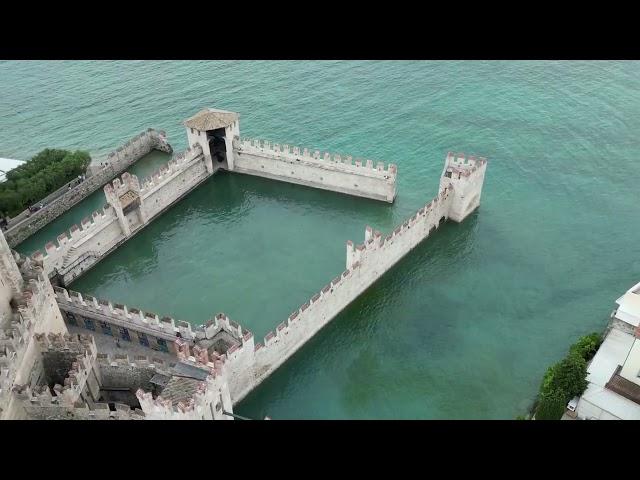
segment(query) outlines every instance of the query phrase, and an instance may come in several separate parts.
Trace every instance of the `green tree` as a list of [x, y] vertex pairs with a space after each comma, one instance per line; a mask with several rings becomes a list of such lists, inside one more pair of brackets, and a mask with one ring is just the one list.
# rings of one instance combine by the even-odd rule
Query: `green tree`
[[570, 354], [558, 364], [552, 380], [551, 381], [551, 390], [556, 391], [563, 392], [565, 396], [565, 401], [568, 401], [575, 396], [581, 395], [587, 387], [588, 383], [586, 379], [587, 371], [587, 365], [585, 359], [575, 354]]
[[541, 393], [535, 416], [536, 420], [560, 420], [565, 410], [566, 402], [564, 392], [559, 391], [552, 391], [542, 394]]
[[576, 343], [572, 345], [570, 349], [570, 353], [577, 355], [583, 358], [588, 361], [594, 356], [602, 342], [602, 335], [595, 332], [588, 335], [581, 337]]
[[0, 213], [5, 216], [15, 216], [28, 207], [37, 203], [45, 197], [79, 175], [84, 174], [91, 160], [89, 153], [84, 151], [77, 151], [73, 152], [57, 149], [45, 149], [23, 164], [7, 173], [5, 182], [0, 183]]

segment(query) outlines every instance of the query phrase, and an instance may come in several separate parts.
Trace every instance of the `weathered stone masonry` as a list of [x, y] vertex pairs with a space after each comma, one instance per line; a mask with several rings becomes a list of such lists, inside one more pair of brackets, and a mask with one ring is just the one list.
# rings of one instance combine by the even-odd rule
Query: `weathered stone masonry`
[[[33, 253], [33, 259], [42, 260], [47, 274], [61, 284], [67, 284], [82, 274], [165, 211], [221, 168], [233, 172], [255, 175], [393, 203], [396, 193], [397, 168], [393, 163], [386, 166], [380, 161], [375, 167], [372, 161], [353, 160], [350, 156], [343, 157], [317, 151], [312, 154], [307, 150], [255, 140], [239, 141], [239, 123], [238, 114], [216, 110], [204, 110], [185, 122], [190, 148], [174, 157], [163, 167], [149, 178], [139, 182], [136, 176], [127, 172], [104, 187], [107, 206], [81, 221], [81, 227], [75, 225], [57, 237], [57, 242], [46, 243], [44, 256], [40, 251]], [[210, 132], [217, 132], [220, 146], [217, 151]]]
[[[25, 265], [35, 265], [47, 297], [56, 297], [57, 316], [63, 315], [67, 323], [175, 355], [177, 364], [163, 365], [147, 358], [101, 357], [79, 336], [79, 342], [65, 337], [67, 348], [50, 350], [50, 345], [60, 343], [60, 337], [37, 337], [36, 348], [30, 339], [37, 332], [28, 329], [22, 336], [32, 350], [30, 367], [13, 376], [13, 416], [20, 416], [20, 411], [32, 418], [72, 418], [229, 419], [232, 406], [247, 395], [342, 310], [448, 219], [461, 222], [479, 206], [487, 160], [448, 153], [441, 178], [438, 195], [387, 235], [366, 226], [364, 242], [359, 246], [347, 241], [345, 269], [257, 343], [252, 333], [220, 313], [198, 328], [183, 322], [55, 287], [55, 294], [42, 272], [68, 282], [77, 277], [221, 168], [391, 202], [395, 197], [396, 167], [357, 161], [353, 165], [351, 159], [314, 152], [252, 140], [240, 142], [237, 113], [204, 109], [185, 123], [191, 147], [143, 182], [127, 172], [104, 188], [108, 205], [78, 226], [46, 246], [46, 256], [37, 251], [30, 259], [19, 260]], [[110, 397], [109, 385], [126, 390], [137, 387], [133, 401], [106, 404], [99, 399]], [[2, 370], [4, 390], [10, 381], [16, 358], [4, 356], [7, 367]], [[10, 277], [11, 265], [0, 264]]]
[[[485, 159], [449, 154], [446, 159], [438, 195], [386, 236], [370, 227], [365, 228], [365, 241], [355, 247], [352, 241], [347, 241], [346, 268], [265, 337], [262, 343], [255, 343], [252, 333], [220, 313], [207, 323], [192, 330], [189, 324], [168, 318], [161, 320], [155, 314], [147, 314], [121, 305], [117, 307], [74, 292], [70, 293], [63, 289], [56, 289], [59, 306], [68, 319], [70, 312], [76, 324], [99, 319], [111, 328], [113, 336], [123, 332], [133, 342], [140, 333], [169, 342], [167, 349], [178, 354], [178, 358], [199, 365], [217, 364], [227, 377], [232, 402], [237, 403], [266, 378], [342, 310], [448, 219], [460, 222], [478, 207], [487, 163]], [[224, 332], [230, 346], [223, 351], [206, 341], [219, 337]], [[154, 344], [150, 343], [151, 348], [164, 349]], [[195, 340], [194, 349], [189, 345]], [[172, 335], [176, 341], [171, 345]]]
[[171, 146], [167, 143], [165, 132], [148, 129], [130, 140], [107, 156], [106, 165], [84, 181], [78, 184], [49, 203], [45, 200], [46, 206], [27, 217], [23, 214], [18, 218], [13, 219], [8, 223], [9, 228], [4, 232], [8, 244], [13, 247], [21, 242], [81, 201], [102, 186], [113, 179], [149, 152], [154, 149], [171, 153]]
[[312, 153], [306, 148], [292, 147], [255, 139], [245, 139], [234, 143], [234, 171], [302, 185], [385, 201], [391, 203], [396, 197], [396, 165], [390, 164], [385, 168], [384, 162], [378, 162], [375, 166], [372, 160], [353, 159], [349, 156], [344, 157], [326, 152], [322, 154], [317, 150]]
[[81, 228], [75, 224], [68, 233], [66, 231], [57, 237], [57, 244], [53, 242], [46, 243], [44, 256], [40, 251], [35, 252], [32, 257], [43, 262], [45, 271], [50, 277], [58, 276], [60, 283], [66, 284], [86, 271], [147, 225], [156, 217], [209, 177], [201, 147], [197, 145], [175, 156], [169, 163], [140, 184], [136, 176], [125, 172], [121, 178], [104, 187], [107, 204], [103, 209], [92, 214], [92, 219], [86, 218], [81, 222]]

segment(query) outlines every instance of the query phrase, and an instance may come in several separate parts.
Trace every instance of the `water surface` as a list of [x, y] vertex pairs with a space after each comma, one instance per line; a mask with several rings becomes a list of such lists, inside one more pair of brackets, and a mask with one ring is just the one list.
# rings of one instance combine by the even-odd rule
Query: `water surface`
[[[25, 160], [45, 147], [83, 148], [99, 155], [148, 127], [164, 129], [176, 151], [187, 147], [181, 121], [206, 106], [241, 112], [241, 135], [398, 163], [398, 198], [393, 205], [233, 174], [223, 174], [210, 179], [77, 282], [74, 289], [198, 324], [221, 310], [262, 337], [344, 268], [346, 240], [362, 241], [366, 224], [387, 232], [435, 195], [446, 151], [482, 154], [489, 159], [481, 209], [463, 224], [446, 225], [340, 315], [235, 409], [247, 417], [300, 418], [511, 418], [527, 410], [547, 366], [561, 358], [577, 336], [603, 328], [616, 299], [639, 278], [640, 261], [635, 254], [640, 231], [637, 213], [640, 139], [640, 64], [636, 62], [230, 62], [86, 62], [0, 62], [0, 88], [13, 94], [0, 96], [0, 156]], [[20, 248], [28, 250], [55, 237], [47, 230]]]

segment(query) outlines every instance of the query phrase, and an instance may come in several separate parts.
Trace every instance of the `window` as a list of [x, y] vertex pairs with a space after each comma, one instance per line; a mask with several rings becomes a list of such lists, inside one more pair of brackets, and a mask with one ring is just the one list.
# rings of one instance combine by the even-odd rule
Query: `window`
[[157, 343], [158, 345], [160, 350], [164, 352], [168, 352], [168, 347], [165, 340], [160, 338], [157, 339]]
[[101, 321], [99, 322], [102, 332], [103, 333], [107, 335], [113, 336], [113, 331], [112, 333], [111, 327], [108, 323]]
[[138, 335], [139, 343], [144, 346], [149, 347], [149, 342], [147, 337], [146, 334], [139, 332], [138, 331]]
[[70, 325], [78, 326], [77, 325], [77, 321], [74, 315], [75, 314], [69, 313], [71, 312], [67, 312], [65, 313], [67, 321]]
[[128, 329], [124, 327], [119, 327], [120, 335], [122, 339], [127, 341], [131, 341], [130, 335]]

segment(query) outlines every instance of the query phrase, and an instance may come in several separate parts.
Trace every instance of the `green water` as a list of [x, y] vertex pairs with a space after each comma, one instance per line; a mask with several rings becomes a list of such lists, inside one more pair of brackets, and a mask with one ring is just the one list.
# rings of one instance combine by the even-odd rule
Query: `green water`
[[[181, 121], [206, 105], [241, 112], [241, 135], [398, 163], [398, 200], [392, 205], [234, 174], [222, 174], [209, 180], [78, 281], [71, 288], [198, 324], [220, 310], [262, 337], [344, 268], [346, 239], [362, 241], [366, 224], [386, 232], [435, 195], [446, 151], [483, 154], [489, 161], [480, 210], [461, 225], [446, 225], [350, 306], [235, 409], [247, 417], [306, 418], [512, 418], [524, 412], [534, 396], [545, 368], [560, 358], [578, 335], [603, 328], [617, 297], [639, 279], [640, 261], [637, 256], [640, 105], [640, 63], [632, 62], [225, 62], [0, 62], [0, 87], [13, 95], [0, 97], [0, 156], [23, 159], [46, 147], [86, 148], [95, 153], [107, 152], [122, 140], [150, 127], [165, 129], [177, 152], [187, 145]], [[43, 244], [56, 235], [40, 233], [21, 249]]]
[[[81, 222], [84, 218], [91, 218], [92, 213], [104, 207], [107, 202], [102, 188], [101, 187], [71, 209], [64, 213], [18, 245], [17, 250], [28, 255], [38, 250], [45, 254], [45, 246], [48, 241], [57, 242], [57, 236], [63, 232], [68, 231], [74, 224], [80, 226]], [[149, 176], [163, 165], [167, 163], [171, 157], [169, 154], [154, 150], [139, 160], [128, 169], [129, 172], [137, 175], [141, 182], [144, 177]], [[115, 144], [114, 149], [119, 146]]]

